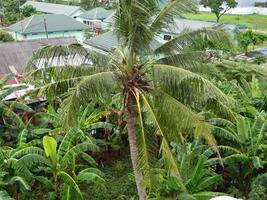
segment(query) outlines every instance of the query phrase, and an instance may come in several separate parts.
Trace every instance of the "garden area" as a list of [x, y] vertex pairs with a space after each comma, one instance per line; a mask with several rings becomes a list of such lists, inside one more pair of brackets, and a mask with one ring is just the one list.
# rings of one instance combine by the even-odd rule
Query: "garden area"
[[[267, 69], [263, 67], [267, 58], [261, 58], [260, 62], [241, 60], [236, 58], [237, 51], [247, 53], [249, 45], [258, 45], [267, 41], [266, 36], [249, 31], [233, 37], [220, 26], [184, 31], [162, 44], [155, 43], [156, 34], [173, 21], [173, 15], [180, 15], [193, 10], [191, 1], [172, 1], [167, 4], [165, 9], [158, 9], [156, 1], [129, 1], [119, 0], [115, 16], [114, 30], [119, 43], [118, 47], [108, 53], [102, 54], [85, 48], [80, 44], [55, 46], [47, 45], [35, 51], [25, 67], [20, 84], [9, 85], [10, 81], [19, 76], [15, 74], [7, 74], [0, 79], [0, 132], [0, 200], [138, 200], [209, 200], [216, 197], [225, 196], [250, 200], [267, 200]], [[80, 65], [64, 65], [69, 60], [85, 62]]]

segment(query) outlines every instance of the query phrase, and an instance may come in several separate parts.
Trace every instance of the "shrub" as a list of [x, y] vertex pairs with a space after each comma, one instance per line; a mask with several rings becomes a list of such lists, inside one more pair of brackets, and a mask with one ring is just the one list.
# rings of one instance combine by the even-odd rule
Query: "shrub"
[[14, 41], [14, 39], [12, 35], [7, 32], [3, 31], [0, 30], [0, 42], [3, 42]]
[[253, 181], [250, 194], [249, 195], [249, 199], [252, 200], [260, 200], [267, 199], [267, 173], [259, 175], [254, 181]]

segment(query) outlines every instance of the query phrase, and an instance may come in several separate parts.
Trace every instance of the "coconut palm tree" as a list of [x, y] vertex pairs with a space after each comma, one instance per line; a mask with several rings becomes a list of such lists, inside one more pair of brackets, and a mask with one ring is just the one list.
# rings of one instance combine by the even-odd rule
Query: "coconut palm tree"
[[114, 32], [117, 36], [119, 47], [111, 54], [108, 62], [101, 66], [76, 66], [54, 67], [47, 62], [47, 67], [40, 69], [36, 69], [38, 62], [55, 58], [72, 59], [78, 54], [87, 59], [94, 58], [91, 54], [77, 45], [72, 45], [65, 47], [54, 47], [48, 46], [36, 52], [26, 68], [31, 71], [28, 75], [30, 79], [34, 77], [50, 80], [47, 84], [41, 83], [35, 91], [39, 94], [45, 93], [52, 97], [64, 94], [64, 120], [66, 126], [78, 126], [78, 112], [81, 105], [86, 105], [92, 101], [96, 101], [100, 104], [104, 102], [110, 102], [113, 95], [121, 95], [122, 108], [127, 125], [130, 152], [139, 198], [145, 199], [155, 186], [153, 172], [158, 152], [156, 139], [160, 137], [161, 145], [160, 151], [168, 160], [169, 174], [179, 180], [182, 190], [187, 190], [183, 184], [175, 157], [169, 145], [171, 140], [178, 141], [181, 134], [188, 133], [193, 133], [197, 136], [204, 136], [211, 145], [216, 145], [211, 133], [211, 127], [200, 114], [195, 113], [191, 109], [200, 110], [212, 102], [212, 108], [223, 108], [221, 102], [227, 102], [226, 96], [209, 81], [185, 68], [197, 66], [207, 55], [206, 51], [200, 48], [197, 42], [202, 37], [211, 41], [224, 41], [228, 44], [228, 36], [222, 27], [204, 28], [200, 30], [183, 32], [173, 39], [162, 45], [155, 41], [159, 31], [163, 28], [167, 28], [172, 24], [174, 16], [181, 16], [183, 12], [190, 11], [194, 8], [194, 2], [190, 0], [174, 0], [167, 3], [161, 10], [156, 0], [118, 0], [115, 18]]

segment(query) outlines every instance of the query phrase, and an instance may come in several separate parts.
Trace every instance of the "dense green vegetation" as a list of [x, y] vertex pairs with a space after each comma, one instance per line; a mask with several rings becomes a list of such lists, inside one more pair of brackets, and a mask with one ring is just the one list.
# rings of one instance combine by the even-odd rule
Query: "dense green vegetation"
[[[265, 198], [267, 159], [267, 121], [266, 70], [260, 66], [236, 60], [234, 56], [236, 42], [221, 26], [183, 32], [164, 44], [155, 47], [151, 44], [159, 30], [172, 22], [173, 16], [192, 11], [194, 5], [191, 0], [183, 1], [176, 0], [169, 3], [166, 8], [160, 10], [155, 0], [131, 1], [118, 0], [114, 30], [122, 45], [107, 55], [98, 54], [87, 50], [77, 43], [67, 46], [45, 46], [34, 53], [25, 70], [25, 82], [36, 87], [26, 95], [30, 98], [11, 101], [4, 100], [9, 94], [27, 86], [11, 87], [4, 86], [12, 75], [3, 78], [0, 82], [1, 95], [0, 104], [2, 130], [0, 152], [0, 199], [32, 200], [37, 199], [61, 200], [86, 199], [124, 200], [129, 199], [151, 199], [208, 200], [214, 196], [228, 195], [245, 199], [258, 200]], [[78, 55], [92, 61], [91, 65], [54, 67], [52, 59], [74, 59]], [[45, 68], [36, 68], [40, 61], [45, 62]], [[36, 100], [45, 97], [43, 103]]]
[[14, 41], [14, 39], [12, 35], [7, 32], [0, 30], [0, 42], [5, 42]]
[[2, 14], [0, 16], [0, 25], [2, 25], [6, 26], [14, 23], [32, 15], [34, 12], [35, 14], [35, 10], [32, 6], [28, 6], [21, 8], [20, 7], [21, 5], [27, 1], [24, 0], [0, 0], [0, 6], [1, 10], [0, 10]]

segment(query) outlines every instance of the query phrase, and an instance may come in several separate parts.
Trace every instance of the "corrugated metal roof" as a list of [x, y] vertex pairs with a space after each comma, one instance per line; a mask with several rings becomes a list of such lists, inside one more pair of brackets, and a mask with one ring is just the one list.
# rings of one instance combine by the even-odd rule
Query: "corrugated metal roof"
[[[89, 39], [84, 42], [87, 45], [91, 46], [95, 48], [106, 52], [110, 52], [111, 51], [119, 46], [119, 42], [117, 37], [114, 31], [111, 31]], [[158, 40], [154, 39], [151, 43], [150, 45], [151, 49], [155, 49], [159, 47], [162, 43], [161, 44]]]
[[16, 42], [10, 42], [0, 43], [0, 74], [4, 74], [11, 73], [9, 66], [14, 66], [19, 73], [22, 73], [24, 67], [28, 61], [31, 57], [34, 51], [35, 51], [41, 47], [47, 45], [68, 45], [77, 43], [77, 41], [74, 37], [71, 37], [67, 38], [55, 38], [45, 39], [35, 40], [31, 40]]
[[75, 20], [68, 16], [61, 14], [46, 14], [44, 15], [34, 15], [21, 21], [14, 24], [9, 27], [9, 30], [23, 34], [42, 33], [46, 32], [45, 31], [45, 26], [44, 24], [46, 23], [48, 33], [49, 32], [56, 32], [69, 31], [84, 30], [89, 28], [88, 26], [76, 20]]
[[103, 20], [107, 18], [109, 16], [115, 12], [114, 10], [107, 10], [101, 7], [96, 7], [98, 8], [95, 8], [84, 13], [78, 16], [79, 17], [85, 19], [93, 20], [94, 19]]
[[218, 25], [222, 25], [228, 30], [235, 31], [239, 28], [235, 25], [229, 24], [224, 24], [212, 22], [203, 21], [199, 20], [193, 20], [187, 19], [177, 18], [175, 19], [174, 20], [174, 25], [170, 25], [170, 27], [162, 29], [163, 32], [166, 32], [176, 34], [180, 33], [185, 30], [187, 29], [192, 30], [196, 30], [198, 29], [212, 27]]
[[34, 7], [37, 11], [46, 13], [57, 14], [64, 14], [69, 16], [76, 12], [76, 11], [80, 10], [84, 11], [81, 7], [77, 6], [66, 5], [60, 4], [48, 3], [44, 2], [28, 1], [22, 5], [22, 7], [26, 5], [30, 5]]

